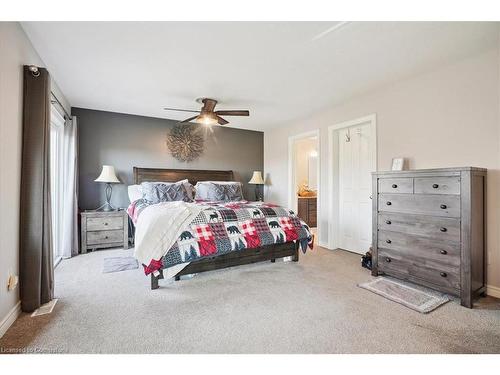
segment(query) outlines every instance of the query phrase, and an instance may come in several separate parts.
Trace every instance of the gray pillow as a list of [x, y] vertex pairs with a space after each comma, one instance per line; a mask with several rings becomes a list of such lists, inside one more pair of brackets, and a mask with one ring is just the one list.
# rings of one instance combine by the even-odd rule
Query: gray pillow
[[243, 200], [242, 186], [240, 182], [223, 182], [219, 183], [210, 181], [206, 181], [204, 182], [198, 182], [195, 188], [196, 194], [195, 198], [199, 200], [214, 201], [222, 201], [226, 202], [231, 201], [238, 201]]
[[180, 201], [191, 202], [192, 200], [189, 193], [187, 192], [185, 184], [181, 183], [169, 183], [147, 182], [143, 182], [141, 185], [143, 195], [142, 199], [150, 204], [154, 204], [162, 202], [176, 201]]

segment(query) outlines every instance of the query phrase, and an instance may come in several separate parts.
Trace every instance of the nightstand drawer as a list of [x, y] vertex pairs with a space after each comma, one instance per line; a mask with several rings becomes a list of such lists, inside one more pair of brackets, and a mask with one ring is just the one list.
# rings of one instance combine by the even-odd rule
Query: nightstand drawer
[[124, 225], [124, 221], [123, 217], [88, 217], [87, 220], [87, 231], [94, 231], [111, 230], [122, 229]]
[[108, 231], [99, 231], [87, 232], [87, 245], [103, 244], [112, 243], [123, 242], [124, 234], [123, 230], [110, 230]]

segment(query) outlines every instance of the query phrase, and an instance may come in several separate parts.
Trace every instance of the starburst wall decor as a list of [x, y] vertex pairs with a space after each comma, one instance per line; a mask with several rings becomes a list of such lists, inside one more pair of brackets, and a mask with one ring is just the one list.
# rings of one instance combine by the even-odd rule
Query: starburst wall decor
[[188, 124], [176, 124], [170, 131], [167, 137], [167, 145], [173, 157], [182, 162], [190, 162], [200, 157], [204, 150], [204, 137], [200, 127]]

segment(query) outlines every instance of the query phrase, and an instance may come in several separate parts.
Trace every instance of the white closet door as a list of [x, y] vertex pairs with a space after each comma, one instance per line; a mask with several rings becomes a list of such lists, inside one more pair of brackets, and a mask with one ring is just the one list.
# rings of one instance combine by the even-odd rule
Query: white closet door
[[369, 250], [371, 243], [371, 172], [375, 170], [375, 163], [372, 150], [371, 128], [369, 124], [361, 125], [339, 130], [339, 243], [340, 248], [362, 254]]

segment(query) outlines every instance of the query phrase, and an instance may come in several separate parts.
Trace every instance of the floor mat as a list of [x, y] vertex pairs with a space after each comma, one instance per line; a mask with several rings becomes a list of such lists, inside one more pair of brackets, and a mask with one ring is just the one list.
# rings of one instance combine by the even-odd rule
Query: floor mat
[[136, 269], [139, 267], [138, 261], [132, 257], [112, 257], [110, 258], [105, 258], [103, 266], [103, 273], [107, 273], [118, 272], [127, 270]]
[[418, 286], [418, 287], [402, 281], [383, 277], [379, 277], [374, 280], [364, 283], [358, 285], [359, 287], [370, 291], [421, 313], [429, 313], [450, 300], [448, 296], [432, 290]]

